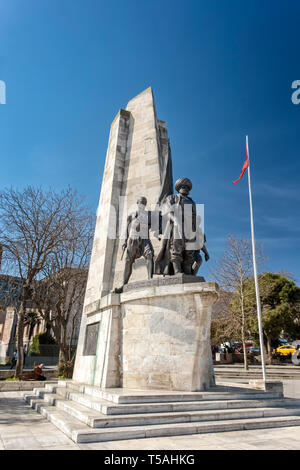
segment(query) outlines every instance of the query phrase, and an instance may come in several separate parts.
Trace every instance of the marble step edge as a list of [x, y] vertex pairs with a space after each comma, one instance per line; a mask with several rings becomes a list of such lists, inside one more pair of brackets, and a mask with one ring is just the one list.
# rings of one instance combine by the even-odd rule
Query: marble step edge
[[[221, 377], [252, 378], [261, 378], [261, 374], [254, 372], [233, 372], [229, 371], [227, 372], [223, 371], [225, 372], [214, 372], [215, 378]], [[300, 380], [300, 373], [295, 374], [289, 373], [283, 373], [279, 375], [279, 373], [275, 373], [273, 374], [269, 374], [268, 376], [268, 380], [279, 380], [291, 378], [296, 380]]]
[[134, 390], [132, 394], [119, 394], [115, 392], [99, 389], [99, 387], [93, 386], [82, 385], [71, 382], [63, 381], [58, 381], [58, 387], [59, 389], [63, 388], [87, 395], [92, 396], [111, 402], [118, 404], [154, 403], [161, 402], [187, 401], [214, 400], [227, 398], [228, 399], [235, 399], [239, 394], [246, 398], [260, 396], [264, 398], [279, 398], [283, 396], [281, 392], [268, 392], [247, 388], [248, 389], [229, 386], [221, 387], [225, 390], [215, 391], [213, 388], [211, 391], [197, 392], [189, 392], [159, 393], [161, 392], [152, 393], [148, 391], [143, 394], [143, 391], [139, 391], [138, 396]]
[[15, 391], [31, 391], [35, 388], [38, 388], [43, 389], [49, 384], [57, 383], [57, 379], [56, 381], [33, 381], [29, 380], [25, 381], [19, 380], [21, 381], [7, 381], [3, 380], [5, 381], [0, 381], [0, 391], [2, 392]]
[[194, 411], [187, 412], [159, 413], [143, 414], [110, 416], [104, 415], [99, 412], [89, 409], [82, 405], [65, 400], [53, 397], [45, 396], [44, 400], [33, 398], [29, 400], [31, 407], [37, 410], [44, 406], [55, 405], [57, 409], [60, 409], [92, 428], [106, 428], [134, 426], [154, 425], [195, 422], [224, 420], [231, 419], [244, 419], [294, 415], [292, 416], [300, 415], [300, 405], [296, 408], [291, 406], [283, 407], [265, 407], [225, 409]]
[[[234, 380], [234, 377], [224, 377], [226, 376], [222, 377], [216, 378], [216, 384], [222, 386], [224, 386], [233, 387], [238, 385], [240, 389], [248, 389], [249, 387], [249, 382], [247, 381], [252, 381], [256, 379], [248, 377], [241, 378], [243, 377], [239, 377], [239, 379], [244, 380], [246, 381], [244, 382], [240, 382], [232, 381], [230, 380]], [[284, 396], [283, 393], [281, 394], [282, 398]], [[263, 391], [262, 393], [268, 393]]]
[[46, 386], [44, 389], [36, 388], [33, 389], [32, 392], [35, 396], [43, 398], [46, 394], [56, 393], [57, 387], [56, 385], [49, 385], [46, 389]]
[[290, 407], [248, 408], [224, 410], [207, 410], [186, 412], [141, 414], [117, 416], [98, 415], [87, 410], [86, 407], [63, 400], [58, 400], [56, 404], [57, 408], [62, 410], [83, 422], [92, 428], [105, 428], [153, 425], [181, 423], [224, 420], [257, 418], [287, 416], [300, 416], [300, 406], [296, 408]]
[[[214, 373], [218, 374], [219, 373], [242, 373], [257, 374], [261, 374], [262, 376], [262, 370], [260, 365], [260, 368], [251, 368], [247, 370], [243, 368], [226, 367], [226, 366], [222, 367], [214, 366]], [[267, 378], [272, 375], [276, 375], [280, 376], [286, 374], [292, 374], [299, 375], [299, 366], [294, 365], [296, 366], [290, 368], [274, 369], [267, 370], [266, 373]]]
[[50, 385], [49, 388], [42, 389], [40, 388], [34, 388], [33, 390], [29, 391], [30, 390], [25, 391], [24, 390], [22, 395], [26, 402], [29, 398], [43, 398], [47, 395], [52, 395], [50, 394], [56, 393], [57, 386], [53, 385]]
[[97, 411], [103, 414], [111, 416], [121, 414], [155, 413], [156, 412], [172, 412], [199, 411], [209, 409], [232, 409], [240, 407], [258, 407], [262, 406], [266, 407], [283, 406], [300, 406], [300, 400], [294, 399], [276, 398], [264, 399], [266, 398], [256, 399], [216, 400], [202, 401], [161, 403], [135, 404], [122, 404], [118, 405], [109, 403], [96, 398], [87, 396], [74, 392], [68, 392], [57, 388], [57, 395], [60, 397], [79, 403], [79, 404]]
[[185, 397], [184, 401], [181, 399], [181, 395], [171, 397], [171, 401], [166, 399], [160, 400], [161, 396], [157, 394], [156, 400], [152, 399], [148, 402], [147, 397], [140, 397], [140, 400], [131, 400], [120, 402], [108, 400], [98, 397], [98, 394], [93, 395], [79, 391], [69, 390], [68, 388], [60, 387], [56, 388], [57, 393], [65, 396], [69, 396], [77, 394], [83, 397], [86, 397], [96, 401], [103, 401], [104, 404], [108, 404], [112, 406], [127, 406], [146, 405], [181, 403], [189, 403], [193, 402], [198, 403], [210, 401], [216, 401], [244, 399], [246, 400], [255, 399], [263, 399], [263, 400], [284, 398], [281, 392], [266, 392], [261, 390], [257, 390], [254, 392], [249, 393], [243, 389], [239, 392], [234, 392], [217, 394], [213, 392], [198, 398], [198, 400], [194, 399], [189, 400]]
[[300, 425], [300, 416], [265, 417], [265, 418], [240, 419], [214, 422], [214, 421], [198, 423], [178, 423], [171, 425], [156, 425], [152, 426], [115, 428], [100, 430], [95, 430], [83, 424], [63, 411], [51, 406], [40, 405], [38, 411], [46, 418], [55, 425], [76, 443], [100, 442], [109, 441], [154, 437], [207, 433], [247, 430], [254, 429], [262, 429], [279, 427], [296, 426]]
[[291, 398], [261, 399], [255, 399], [246, 400], [243, 396], [243, 399], [229, 400], [225, 400], [190, 402], [153, 403], [139, 404], [124, 404], [118, 405], [92, 397], [86, 396], [82, 394], [54, 388], [57, 393], [53, 393], [49, 390], [43, 390], [37, 389], [34, 394], [23, 393], [24, 400], [30, 404], [32, 400], [42, 398], [51, 405], [55, 405], [57, 400], [69, 400], [87, 408], [105, 415], [111, 416], [129, 414], [138, 414], [145, 413], [149, 414], [158, 413], [183, 412], [220, 409], [227, 409], [269, 407], [291, 407], [299, 405], [300, 400]]

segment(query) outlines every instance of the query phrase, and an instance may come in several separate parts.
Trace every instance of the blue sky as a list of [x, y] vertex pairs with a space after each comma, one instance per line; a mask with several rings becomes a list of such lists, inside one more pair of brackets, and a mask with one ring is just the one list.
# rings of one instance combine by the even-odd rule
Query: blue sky
[[[110, 126], [115, 114], [134, 96], [149, 86], [153, 87], [159, 120], [167, 120], [173, 158], [174, 178], [189, 176], [194, 184], [192, 195], [196, 202], [205, 203], [205, 226], [208, 248], [213, 260], [222, 255], [227, 235], [233, 233], [240, 237], [250, 237], [249, 203], [246, 177], [234, 186], [231, 182], [238, 178], [245, 158], [245, 134], [249, 137], [256, 238], [263, 243], [268, 259], [263, 269], [277, 271], [284, 269], [292, 272], [300, 284], [299, 242], [300, 228], [299, 154], [300, 106], [292, 103], [292, 82], [300, 78], [299, 41], [300, 4], [298, 0], [265, 0], [246, 2], [234, 0], [125, 0], [0, 0], [0, 80], [6, 81], [7, 103], [0, 106], [0, 187], [14, 186], [21, 188], [29, 184], [61, 189], [69, 184], [83, 194], [93, 209], [97, 206]], [[206, 265], [201, 272], [210, 279]]]

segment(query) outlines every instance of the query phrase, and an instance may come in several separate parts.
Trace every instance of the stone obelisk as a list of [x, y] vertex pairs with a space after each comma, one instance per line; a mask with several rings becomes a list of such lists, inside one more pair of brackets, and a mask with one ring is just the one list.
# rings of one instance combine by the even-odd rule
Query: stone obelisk
[[[147, 197], [147, 209], [152, 211], [151, 216], [157, 213], [157, 204], [164, 196], [173, 194], [172, 168], [169, 142], [166, 123], [157, 119], [152, 90], [148, 88], [129, 102], [125, 110], [121, 109], [112, 123], [104, 171], [91, 260], [73, 377], [74, 382], [95, 386], [101, 388], [158, 389], [196, 391], [208, 389], [214, 382], [210, 340], [210, 329], [212, 305], [218, 297], [216, 284], [207, 282], [202, 278], [183, 274], [147, 279], [146, 261], [142, 258], [137, 259], [129, 282], [122, 291], [113, 289], [121, 285], [125, 262], [121, 260], [123, 221], [136, 205], [137, 199]], [[160, 242], [152, 236], [153, 250], [158, 253]]]
[[[145, 196], [148, 202], [147, 208], [154, 208], [159, 198], [163, 186], [173, 188], [170, 149], [166, 123], [157, 119], [152, 89], [150, 87], [129, 101], [125, 109], [120, 110], [111, 125], [108, 147], [103, 177], [87, 286], [73, 378], [74, 380], [101, 386], [119, 386], [118, 365], [117, 357], [119, 349], [120, 326], [114, 307], [118, 295], [111, 293], [114, 288], [121, 284], [124, 264], [121, 260], [122, 243], [120, 221], [124, 220], [126, 213], [136, 202], [139, 196]], [[145, 260], [142, 258], [135, 263], [130, 282], [147, 277]], [[152, 242], [155, 250], [159, 243], [155, 238]], [[103, 302], [110, 303], [103, 312]], [[113, 352], [108, 355], [108, 348], [113, 348]], [[121, 205], [125, 200], [125, 206]]]
[[[123, 240], [119, 237], [121, 230], [118, 220], [124, 220], [130, 207], [135, 205], [138, 197], [145, 196], [148, 201], [148, 207], [155, 205], [159, 197], [164, 176], [164, 172], [170, 158], [169, 142], [166, 123], [157, 119], [152, 89], [151, 87], [129, 101], [125, 110], [121, 109], [113, 121], [111, 127], [98, 211], [94, 242], [89, 274], [85, 305], [90, 304], [110, 292], [113, 288], [122, 282], [123, 263], [120, 258]], [[142, 265], [145, 271], [145, 263], [142, 258], [136, 265], [130, 280], [133, 281], [141, 278]], [[120, 201], [125, 201], [126, 207], [120, 207]], [[172, 179], [169, 183], [172, 187]]]

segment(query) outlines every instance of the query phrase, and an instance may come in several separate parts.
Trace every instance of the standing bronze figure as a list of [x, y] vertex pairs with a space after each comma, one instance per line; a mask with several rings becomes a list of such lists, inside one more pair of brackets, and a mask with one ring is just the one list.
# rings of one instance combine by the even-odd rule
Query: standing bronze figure
[[197, 237], [199, 230], [197, 223], [196, 204], [189, 196], [192, 186], [192, 182], [187, 178], [179, 178], [175, 184], [175, 188], [178, 194], [172, 194], [165, 197], [162, 206], [162, 217], [164, 226], [162, 247], [155, 261], [155, 274], [174, 275], [182, 273], [189, 275], [196, 275], [202, 261], [200, 253], [200, 249], [205, 252], [205, 257], [206, 261], [210, 258], [204, 244], [204, 239], [202, 243], [198, 243]]
[[120, 288], [116, 288], [114, 292], [122, 292], [124, 287], [129, 281], [135, 260], [143, 256], [146, 259], [147, 265], [148, 280], [153, 277], [154, 263], [154, 252], [152, 244], [149, 237], [149, 231], [151, 227], [151, 211], [147, 211], [145, 208], [147, 204], [147, 199], [144, 197], [140, 197], [137, 202], [138, 210], [127, 217], [126, 237], [123, 246], [123, 251], [122, 258], [125, 251], [126, 251], [125, 266], [123, 276], [123, 284]]

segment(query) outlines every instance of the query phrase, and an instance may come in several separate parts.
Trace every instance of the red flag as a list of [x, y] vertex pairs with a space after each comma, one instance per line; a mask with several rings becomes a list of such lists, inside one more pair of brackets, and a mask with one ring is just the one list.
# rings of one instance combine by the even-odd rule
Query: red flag
[[249, 164], [248, 147], [248, 145], [246, 145], [246, 160], [243, 166], [242, 171], [238, 180], [234, 181], [233, 184], [237, 183], [242, 177], [245, 171]]

